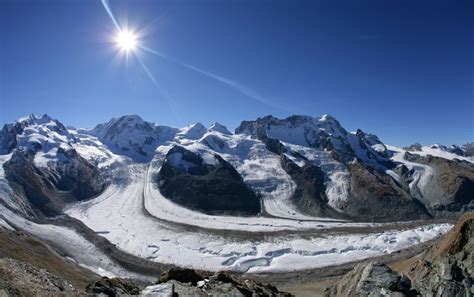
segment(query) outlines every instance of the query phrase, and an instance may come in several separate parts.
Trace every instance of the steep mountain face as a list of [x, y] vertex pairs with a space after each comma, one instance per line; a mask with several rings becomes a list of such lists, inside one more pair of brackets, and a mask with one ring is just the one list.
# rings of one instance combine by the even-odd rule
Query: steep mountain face
[[158, 174], [157, 180], [160, 190], [164, 196], [177, 203], [192, 209], [196, 209], [208, 213], [229, 213], [250, 215], [254, 215], [260, 212], [260, 200], [251, 188], [246, 185], [237, 171], [227, 162], [217, 155], [215, 155], [213, 160], [206, 160], [214, 163], [205, 163], [202, 157], [180, 146], [174, 146], [168, 153], [164, 162]]
[[4, 126], [0, 133], [0, 161], [3, 171], [0, 180], [0, 189], [7, 194], [2, 197], [2, 201], [27, 213], [58, 214], [67, 203], [91, 198], [102, 192], [109, 181], [127, 179], [119, 169], [127, 164], [152, 162], [149, 169], [154, 175], [160, 191], [167, 199], [190, 209], [210, 214], [221, 213], [253, 215], [257, 214], [294, 219], [310, 219], [314, 217], [327, 217], [369, 221], [418, 219], [433, 216], [450, 217], [474, 208], [473, 198], [474, 162], [463, 147], [426, 146], [416, 145], [403, 149], [384, 144], [377, 136], [360, 130], [348, 133], [334, 117], [326, 115], [320, 117], [294, 116], [283, 119], [267, 116], [251, 121], [243, 121], [234, 134], [218, 122], [207, 128], [199, 123], [179, 129], [153, 124], [134, 115], [115, 118], [90, 130], [68, 128], [46, 115], [39, 117], [32, 115]]
[[0, 138], [9, 139], [8, 144], [11, 157], [3, 165], [4, 176], [8, 181], [14, 196], [23, 211], [30, 215], [55, 215], [60, 214], [65, 203], [81, 200], [93, 197], [100, 193], [104, 187], [104, 182], [97, 168], [78, 154], [74, 147], [77, 140], [60, 122], [45, 115], [38, 117], [31, 115], [13, 124], [5, 125]]

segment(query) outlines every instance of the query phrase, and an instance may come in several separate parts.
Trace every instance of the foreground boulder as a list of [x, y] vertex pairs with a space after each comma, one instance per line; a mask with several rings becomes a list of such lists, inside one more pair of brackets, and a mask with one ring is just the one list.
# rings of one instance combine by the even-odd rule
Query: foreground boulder
[[141, 294], [148, 296], [166, 295], [167, 296], [259, 296], [292, 296], [289, 293], [281, 292], [271, 284], [260, 283], [249, 279], [243, 279], [227, 272], [219, 272], [212, 274], [211, 272], [188, 269], [175, 268], [162, 274], [160, 277], [157, 285], [147, 287]]
[[408, 278], [397, 273], [384, 264], [373, 262], [357, 264], [354, 269], [345, 275], [337, 284], [335, 289], [331, 295], [342, 296], [407, 296], [415, 294], [411, 289], [411, 283]]
[[134, 295], [138, 295], [140, 292], [139, 288], [133, 283], [127, 280], [119, 278], [112, 278], [102, 277], [101, 279], [94, 282], [86, 287], [86, 293], [94, 295], [109, 296], [114, 297], [112, 296]]

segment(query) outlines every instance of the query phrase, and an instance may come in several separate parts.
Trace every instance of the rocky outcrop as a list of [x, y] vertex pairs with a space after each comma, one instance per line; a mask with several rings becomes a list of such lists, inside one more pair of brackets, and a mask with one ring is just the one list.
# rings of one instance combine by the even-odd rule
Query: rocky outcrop
[[406, 275], [397, 273], [385, 265], [372, 262], [358, 264], [338, 282], [334, 289], [327, 291], [327, 296], [460, 296], [474, 296], [474, 212], [470, 212], [461, 217], [457, 224], [435, 245], [421, 254], [415, 257], [416, 261], [409, 259], [405, 260], [409, 265], [395, 263], [394, 267], [402, 267]]
[[279, 291], [275, 286], [265, 283], [260, 283], [250, 279], [246, 279], [226, 272], [219, 272], [213, 273], [205, 271], [201, 271], [177, 268], [161, 274], [158, 285], [148, 287], [142, 292], [146, 296], [151, 296], [160, 294], [172, 296], [172, 292], [177, 296], [269, 296], [289, 297], [291, 294]]
[[119, 278], [114, 278], [102, 277], [102, 278], [90, 284], [86, 287], [86, 291], [88, 295], [97, 296], [110, 296], [108, 297], [122, 296], [139, 295], [140, 291], [139, 287], [132, 282], [125, 279]]
[[180, 268], [176, 267], [164, 272], [161, 274], [158, 280], [158, 283], [165, 283], [172, 280], [178, 281], [182, 283], [190, 283], [195, 286], [196, 286], [198, 282], [212, 275], [211, 273], [204, 271], [200, 271], [192, 269], [184, 268]]
[[341, 297], [346, 296], [407, 296], [414, 295], [417, 293], [411, 289], [411, 282], [408, 278], [397, 273], [384, 264], [373, 262], [357, 264], [353, 270], [348, 273], [338, 282], [336, 286], [328, 295]]
[[156, 179], [161, 193], [167, 198], [177, 203], [186, 207], [208, 213], [228, 213], [246, 215], [254, 215], [260, 212], [260, 199], [249, 186], [244, 183], [242, 178], [232, 165], [225, 161], [218, 155], [214, 155], [214, 164], [205, 163], [202, 157], [180, 146], [174, 146], [168, 153]]
[[429, 250], [423, 255], [423, 259], [416, 262], [410, 270], [408, 274], [412, 281], [414, 287], [424, 296], [474, 296], [474, 211], [464, 215], [454, 227], [443, 238], [436, 246]]

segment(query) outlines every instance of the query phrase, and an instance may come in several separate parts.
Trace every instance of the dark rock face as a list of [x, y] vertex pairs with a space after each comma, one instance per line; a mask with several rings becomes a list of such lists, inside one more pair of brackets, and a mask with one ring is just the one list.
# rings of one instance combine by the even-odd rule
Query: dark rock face
[[411, 269], [408, 275], [411, 279], [414, 287], [419, 291], [422, 296], [474, 296], [474, 212], [470, 212], [465, 214], [453, 228], [443, 238], [435, 247], [425, 253], [423, 259], [415, 263]]
[[363, 263], [355, 266], [353, 270], [346, 274], [337, 284], [334, 290], [329, 294], [332, 296], [402, 296], [411, 296], [417, 293], [411, 289], [411, 282], [407, 277], [399, 275], [384, 264], [374, 262], [370, 262], [367, 264]]
[[96, 296], [103, 296], [103, 295], [112, 297], [119, 296], [139, 295], [140, 291], [138, 287], [133, 283], [127, 280], [119, 278], [113, 278], [111, 279], [106, 277], [102, 277], [101, 279], [94, 282], [95, 283], [89, 284], [86, 288], [86, 293]]
[[354, 161], [349, 167], [351, 174], [351, 198], [347, 202], [347, 206], [344, 210], [347, 214], [355, 218], [370, 220], [404, 220], [411, 219], [428, 218], [429, 216], [423, 205], [413, 198], [403, 189], [398, 186], [392, 179], [376, 170], [371, 169], [364, 166], [358, 161]]
[[336, 215], [336, 211], [327, 206], [327, 198], [325, 192], [326, 188], [324, 184], [324, 174], [320, 168], [308, 162], [301, 167], [297, 165], [284, 155], [281, 155], [281, 163], [283, 168], [291, 177], [296, 184], [296, 189], [292, 199], [297, 207], [304, 212], [317, 216], [330, 216], [334, 217]]
[[31, 150], [16, 150], [10, 160], [4, 164], [4, 168], [6, 177], [15, 193], [21, 197], [25, 197], [39, 213], [48, 216], [52, 216], [60, 214], [65, 203], [70, 202], [88, 199], [100, 194], [104, 188], [105, 184], [97, 168], [86, 160], [77, 154], [75, 150], [65, 151], [59, 147], [58, 152], [58, 156], [63, 156], [55, 164], [45, 168], [35, 166], [34, 161], [35, 152]]
[[186, 207], [208, 213], [229, 213], [247, 215], [254, 215], [260, 213], [260, 200], [253, 190], [245, 184], [237, 171], [227, 162], [217, 155], [215, 155], [216, 165], [206, 164], [200, 156], [179, 146], [175, 146], [168, 153], [157, 177], [157, 183], [162, 194], [169, 199], [177, 203]]

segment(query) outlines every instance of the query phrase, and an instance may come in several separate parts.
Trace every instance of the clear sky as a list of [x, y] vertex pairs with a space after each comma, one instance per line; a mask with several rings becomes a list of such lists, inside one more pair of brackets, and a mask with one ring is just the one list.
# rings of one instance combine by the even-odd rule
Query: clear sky
[[136, 1], [109, 0], [110, 6], [120, 25], [138, 29], [146, 28], [138, 44], [165, 54], [167, 59], [142, 50], [136, 52], [149, 72], [133, 57], [126, 62], [111, 39], [116, 35], [116, 29], [100, 0], [42, 1], [23, 1], [1, 0], [0, 8], [0, 125], [31, 113], [47, 113], [68, 125], [91, 127], [123, 114], [137, 114], [149, 121], [179, 127], [199, 121], [206, 125], [216, 121], [234, 129], [240, 122], [269, 114], [282, 118], [296, 113], [317, 116], [328, 113], [335, 116], [347, 130], [361, 129], [376, 134], [386, 143], [404, 145], [417, 141], [424, 144], [439, 143], [448, 144], [474, 141], [474, 1], [297, 1], [218, 0]]

